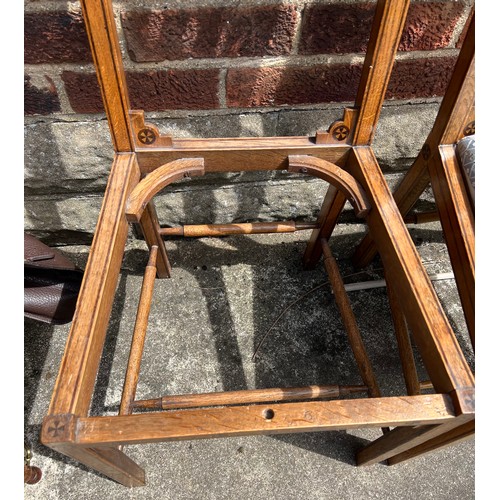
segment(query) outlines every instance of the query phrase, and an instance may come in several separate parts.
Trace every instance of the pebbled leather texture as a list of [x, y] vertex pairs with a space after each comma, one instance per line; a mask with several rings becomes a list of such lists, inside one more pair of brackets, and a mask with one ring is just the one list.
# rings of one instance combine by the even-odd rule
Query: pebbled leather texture
[[457, 155], [466, 179], [467, 187], [473, 203], [475, 203], [475, 135], [471, 135], [463, 138], [457, 143]]
[[53, 324], [63, 324], [71, 321], [74, 313], [83, 275], [82, 271], [77, 268], [73, 262], [56, 249], [49, 247], [30, 235], [25, 234], [24, 263], [24, 315], [32, 319]]
[[73, 262], [56, 249], [49, 247], [33, 236], [26, 233], [24, 235], [24, 263], [31, 266], [55, 268], [73, 270], [78, 269]]

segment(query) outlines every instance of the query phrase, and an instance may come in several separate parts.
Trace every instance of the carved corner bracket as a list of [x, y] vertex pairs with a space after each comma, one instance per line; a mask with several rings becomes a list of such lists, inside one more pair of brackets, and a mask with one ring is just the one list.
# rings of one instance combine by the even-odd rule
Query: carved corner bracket
[[134, 134], [135, 145], [137, 148], [158, 147], [172, 147], [173, 143], [172, 138], [169, 136], [161, 135], [157, 127], [149, 123], [145, 122], [144, 115], [144, 111], [140, 110], [130, 110], [129, 113]]
[[342, 120], [338, 120], [331, 124], [328, 131], [316, 131], [316, 144], [327, 144], [350, 143], [354, 130], [358, 114], [358, 109], [354, 108], [345, 108]]

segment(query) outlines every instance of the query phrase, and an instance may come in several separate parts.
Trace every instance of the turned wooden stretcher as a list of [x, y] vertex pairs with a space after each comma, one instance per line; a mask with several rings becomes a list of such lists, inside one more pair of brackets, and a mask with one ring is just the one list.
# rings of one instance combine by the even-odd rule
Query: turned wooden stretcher
[[[318, 131], [315, 137], [280, 137], [204, 139], [182, 139], [161, 135], [155, 126], [146, 122], [142, 111], [131, 110], [110, 0], [82, 0], [82, 7], [115, 151], [115, 155], [75, 314], [42, 433], [42, 443], [93, 468], [128, 487], [145, 484], [144, 470], [124, 454], [125, 445], [184, 439], [347, 429], [355, 427], [372, 427], [382, 429], [380, 437], [357, 452], [357, 463], [365, 465], [386, 460], [393, 464], [474, 434], [474, 377], [466, 361], [406, 227], [400, 211], [380, 169], [371, 146], [410, 0], [382, 0], [378, 2], [356, 102], [326, 131]], [[364, 385], [268, 388], [207, 394], [162, 395], [150, 400], [136, 400], [135, 396], [155, 279], [168, 278], [172, 272], [163, 239], [170, 235], [190, 237], [285, 232], [306, 229], [313, 230], [302, 261], [307, 268], [316, 265], [322, 256]], [[317, 222], [299, 224], [292, 221], [269, 223], [219, 224], [161, 228], [155, 208], [154, 196], [176, 180], [212, 172], [238, 171], [284, 170], [315, 176], [330, 183]], [[329, 247], [329, 239], [347, 199], [368, 227], [370, 243], [383, 261], [408, 393], [392, 397], [382, 397], [335, 259]], [[130, 223], [139, 224], [150, 251], [139, 302], [134, 333], [119, 413], [113, 416], [88, 416]], [[449, 164], [446, 147], [435, 154], [445, 135], [456, 98], [449, 105], [446, 98], [429, 145], [434, 163]], [[422, 394], [410, 351], [407, 324], [410, 328], [435, 393]], [[444, 210], [456, 216], [461, 207], [445, 203]], [[464, 63], [461, 56], [455, 73], [467, 72]], [[429, 180], [420, 170], [415, 174], [421, 184]], [[455, 74], [450, 88], [462, 87]], [[474, 37], [470, 37], [463, 51], [469, 51]]]

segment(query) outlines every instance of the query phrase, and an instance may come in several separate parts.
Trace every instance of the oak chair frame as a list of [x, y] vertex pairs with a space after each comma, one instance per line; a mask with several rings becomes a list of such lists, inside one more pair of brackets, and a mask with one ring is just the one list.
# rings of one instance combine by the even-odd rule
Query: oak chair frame
[[[213, 437], [336, 430], [363, 427], [383, 428], [383, 435], [359, 451], [356, 460], [361, 465], [384, 461], [395, 463], [471, 436], [474, 431], [474, 378], [462, 352], [376, 160], [371, 146], [409, 5], [409, 0], [379, 0], [355, 104], [326, 131], [318, 131], [315, 137], [228, 138], [222, 139], [177, 139], [160, 135], [156, 127], [144, 121], [144, 112], [130, 109], [111, 0], [80, 0], [115, 151], [114, 158], [77, 305], [48, 412], [43, 422], [41, 439], [44, 444], [127, 486], [145, 485], [145, 472], [123, 452], [124, 445]], [[322, 255], [363, 381], [364, 386], [285, 388], [162, 397], [155, 400], [135, 401], [135, 395], [154, 279], [170, 277], [171, 268], [162, 238], [171, 234], [190, 236], [290, 231], [313, 228], [303, 259], [305, 267], [314, 267]], [[191, 226], [161, 229], [154, 205], [154, 194], [178, 178], [212, 172], [231, 172], [236, 164], [242, 170], [287, 170], [315, 175], [330, 183], [316, 223], [301, 225], [293, 222]], [[358, 216], [364, 217], [375, 246], [384, 264], [399, 345], [404, 355], [408, 323], [436, 393], [420, 394], [421, 386], [412, 371], [412, 359], [402, 359], [409, 394], [396, 397], [381, 397], [335, 260], [327, 243], [347, 199], [351, 202]], [[139, 224], [151, 254], [146, 267], [119, 414], [115, 416], [88, 416], [130, 222]], [[333, 399], [341, 394], [366, 391], [370, 397], [343, 400]], [[156, 410], [133, 414], [135, 408]]]

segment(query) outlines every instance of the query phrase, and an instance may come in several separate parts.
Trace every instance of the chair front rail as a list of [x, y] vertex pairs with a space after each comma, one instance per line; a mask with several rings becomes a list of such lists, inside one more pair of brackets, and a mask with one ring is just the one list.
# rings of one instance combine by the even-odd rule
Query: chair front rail
[[288, 388], [250, 389], [238, 391], [229, 391], [208, 393], [169, 395], [154, 399], [133, 401], [133, 409], [159, 409], [166, 410], [215, 406], [225, 406], [254, 403], [273, 403], [287, 401], [294, 401], [336, 398], [347, 395], [369, 391], [368, 386], [360, 385], [345, 386], [339, 385], [323, 385], [319, 386], [311, 386]]
[[[75, 445], [85, 447], [97, 445], [101, 447], [172, 441], [176, 440], [266, 434], [343, 430], [355, 428], [433, 425], [455, 420], [456, 416], [451, 398], [442, 394], [303, 402], [247, 405], [226, 407], [176, 410], [117, 416], [85, 417], [76, 418], [71, 421]], [[54, 447], [63, 442], [55, 435], [47, 443]], [[53, 420], [44, 425], [52, 425]]]

